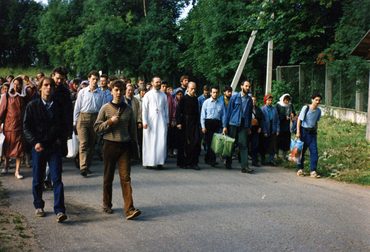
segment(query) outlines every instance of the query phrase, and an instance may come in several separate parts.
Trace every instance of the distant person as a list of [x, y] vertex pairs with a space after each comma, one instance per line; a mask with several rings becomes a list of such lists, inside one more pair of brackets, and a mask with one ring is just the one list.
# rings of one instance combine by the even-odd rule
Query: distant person
[[109, 79], [108, 76], [109, 75], [103, 74], [100, 77], [99, 85], [99, 89], [100, 89], [103, 95], [103, 104], [105, 104], [111, 101], [112, 101], [112, 97], [111, 92], [108, 86]]
[[206, 85], [203, 86], [203, 91], [202, 96], [201, 94], [198, 98], [199, 106], [200, 111], [202, 107], [202, 106], [206, 99], [207, 100], [210, 96], [210, 88]]
[[251, 147], [252, 165], [256, 167], [257, 167], [261, 166], [259, 165], [258, 154], [260, 150], [260, 146], [262, 142], [260, 141], [261, 137], [262, 128], [263, 122], [263, 116], [262, 111], [257, 105], [257, 98], [256, 96], [252, 96], [253, 106], [252, 112], [251, 131], [251, 137], [250, 139]]
[[130, 220], [135, 218], [141, 214], [140, 210], [134, 207], [132, 194], [131, 179], [130, 175], [131, 171], [130, 162], [131, 153], [130, 151], [133, 145], [137, 146], [136, 131], [136, 120], [132, 108], [122, 101], [122, 98], [125, 92], [125, 85], [123, 81], [119, 80], [115, 80], [112, 84], [111, 89], [113, 100], [102, 107], [95, 123], [94, 128], [97, 133], [103, 133], [104, 143], [103, 151], [104, 169], [103, 196], [103, 211], [108, 214], [112, 214], [112, 184], [116, 167], [118, 165], [118, 170], [123, 198], [124, 203], [123, 208], [126, 219]]
[[18, 179], [23, 179], [23, 175], [20, 173], [20, 169], [21, 161], [23, 157], [25, 148], [23, 136], [23, 126], [22, 121], [25, 109], [27, 99], [26, 95], [26, 91], [23, 80], [21, 76], [18, 76], [12, 80], [8, 93], [2, 94], [1, 98], [0, 109], [0, 124], [3, 124], [3, 128], [1, 129], [5, 137], [4, 141], [3, 146], [4, 167], [1, 172], [3, 174], [7, 174], [9, 169], [9, 164], [10, 158], [15, 158], [16, 162], [15, 177]]
[[320, 120], [321, 115], [321, 111], [319, 107], [322, 97], [320, 94], [313, 94], [311, 97], [311, 104], [303, 106], [300, 112], [297, 122], [297, 130], [296, 137], [304, 142], [301, 161], [298, 167], [297, 176], [304, 176], [303, 168], [304, 170], [305, 153], [308, 147], [310, 154], [310, 177], [319, 178], [320, 176], [317, 172], [318, 155], [317, 138], [318, 121]]
[[94, 148], [96, 139], [96, 133], [93, 127], [97, 117], [99, 111], [103, 104], [104, 100], [103, 94], [101, 90], [97, 88], [97, 84], [99, 77], [99, 73], [96, 71], [91, 71], [88, 76], [89, 85], [81, 90], [78, 94], [74, 110], [74, 117], [73, 124], [76, 128], [80, 143], [79, 148], [79, 156], [80, 172], [81, 176], [86, 177], [93, 172], [90, 169], [91, 164], [94, 152]]
[[178, 158], [181, 158], [181, 155], [185, 155], [184, 156], [185, 165], [180, 168], [187, 168], [196, 170], [200, 170], [198, 165], [200, 152], [201, 139], [200, 124], [200, 113], [198, 100], [196, 94], [196, 82], [189, 82], [186, 95], [181, 99], [177, 107], [176, 116], [177, 127], [181, 132], [183, 139], [182, 143], [178, 143], [183, 145], [182, 149], [184, 150], [184, 154], [178, 152]]
[[225, 116], [226, 112], [224, 108], [222, 100], [218, 100], [218, 87], [211, 87], [211, 97], [204, 101], [201, 111], [201, 125], [202, 131], [205, 137], [204, 139], [206, 144], [207, 148], [206, 147], [205, 163], [210, 165], [213, 167], [217, 165], [216, 158], [215, 154], [211, 148], [212, 138], [215, 133], [220, 133], [222, 126], [222, 122]]
[[143, 138], [143, 145], [142, 149], [143, 155], [142, 161], [144, 166], [148, 169], [152, 169], [156, 168], [161, 169], [165, 162], [167, 154], [167, 134], [169, 121], [167, 95], [160, 91], [161, 83], [161, 79], [158, 77], [153, 77], [151, 84], [154, 87], [143, 96], [142, 107]]
[[[264, 141], [264, 152], [262, 155], [262, 163], [266, 165], [276, 166], [275, 158], [276, 150], [277, 138], [279, 134], [280, 130], [280, 125], [279, 120], [278, 113], [276, 109], [272, 104], [273, 100], [273, 96], [271, 94], [267, 94], [264, 98], [264, 103], [265, 105], [261, 108], [263, 116], [262, 132]], [[265, 154], [269, 155], [266, 163]]]
[[45, 203], [42, 198], [43, 188], [43, 179], [45, 175], [45, 169], [46, 163], [48, 163], [54, 192], [54, 212], [57, 217], [57, 222], [64, 222], [67, 218], [64, 200], [64, 187], [62, 181], [62, 160], [63, 144], [68, 137], [68, 132], [65, 130], [67, 126], [63, 116], [63, 107], [57, 101], [53, 95], [55, 88], [54, 80], [50, 78], [45, 78], [39, 83], [40, 98], [31, 101], [27, 106], [23, 122], [24, 128], [24, 134], [27, 141], [32, 147], [32, 162], [33, 176], [32, 189], [34, 201], [34, 206], [36, 210], [35, 215], [38, 217], [45, 217], [44, 209]]
[[287, 153], [290, 149], [291, 133], [291, 129], [290, 125], [295, 113], [293, 106], [291, 103], [292, 98], [289, 94], [285, 94], [280, 97], [279, 101], [276, 105], [276, 107], [278, 114], [279, 118], [280, 130], [277, 141], [278, 143], [277, 148], [278, 146], [277, 155], [279, 155], [279, 150], [283, 151], [282, 152], [282, 157], [283, 159], [287, 159]]
[[[243, 173], [251, 173], [255, 170], [249, 167], [248, 160], [248, 139], [251, 133], [252, 106], [252, 99], [249, 94], [251, 85], [249, 81], [242, 81], [241, 84], [241, 91], [231, 97], [228, 105], [227, 112], [223, 125], [223, 132], [228, 134], [230, 137], [235, 138], [240, 151], [241, 171]], [[227, 157], [225, 165], [227, 169], [232, 169], [232, 157]]]

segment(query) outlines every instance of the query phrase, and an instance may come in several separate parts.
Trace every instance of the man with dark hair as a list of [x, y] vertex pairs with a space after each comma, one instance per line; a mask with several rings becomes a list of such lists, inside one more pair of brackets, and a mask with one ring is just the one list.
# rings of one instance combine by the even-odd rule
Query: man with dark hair
[[212, 166], [216, 166], [216, 156], [211, 148], [211, 144], [214, 133], [219, 133], [221, 129], [222, 125], [222, 121], [225, 114], [225, 110], [221, 101], [217, 99], [218, 95], [218, 87], [211, 87], [211, 97], [204, 102], [201, 111], [201, 123], [202, 131], [204, 135], [204, 140], [207, 147], [206, 149], [205, 162], [206, 163]]
[[140, 210], [135, 208], [133, 202], [131, 182], [130, 172], [131, 172], [130, 160], [132, 144], [137, 145], [136, 134], [136, 121], [132, 109], [126, 103], [122, 102], [122, 98], [125, 92], [125, 84], [120, 80], [116, 80], [112, 82], [111, 91], [113, 97], [112, 101], [104, 105], [99, 112], [98, 117], [94, 125], [94, 128], [97, 133], [103, 133], [104, 143], [103, 151], [104, 161], [103, 205], [103, 211], [108, 214], [112, 214], [112, 184], [116, 167], [117, 165], [119, 175], [124, 204], [124, 213], [128, 221], [135, 218], [141, 214]]
[[62, 144], [66, 142], [68, 135], [66, 130], [67, 124], [63, 116], [63, 106], [57, 101], [53, 95], [55, 85], [53, 79], [49, 78], [44, 78], [40, 83], [39, 87], [40, 91], [40, 98], [31, 101], [27, 106], [23, 121], [24, 135], [27, 141], [32, 147], [32, 161], [33, 177], [32, 188], [34, 200], [34, 206], [36, 209], [35, 215], [38, 217], [45, 217], [44, 207], [45, 203], [42, 199], [43, 179], [45, 172], [46, 161], [48, 163], [52, 181], [54, 186], [54, 211], [57, 217], [57, 222], [62, 222], [68, 218], [65, 213], [64, 194], [64, 187], [62, 181], [62, 159], [64, 146]]
[[99, 78], [99, 73], [96, 71], [91, 71], [88, 76], [89, 85], [81, 90], [78, 94], [74, 110], [74, 115], [73, 124], [76, 129], [79, 136], [80, 145], [79, 146], [80, 174], [84, 177], [91, 173], [90, 167], [94, 152], [95, 141], [96, 139], [96, 134], [93, 127], [97, 117], [99, 111], [103, 104], [104, 99], [103, 94], [100, 89], [97, 88], [97, 82]]
[[210, 96], [210, 90], [208, 86], [206, 85], [203, 86], [203, 91], [202, 96], [201, 94], [198, 98], [199, 108], [201, 111], [202, 106], [206, 99], [207, 100]]
[[184, 96], [186, 93], [187, 88], [189, 81], [189, 76], [185, 75], [184, 75], [180, 77], [180, 87], [179, 87], [183, 92]]
[[112, 101], [112, 97], [110, 89], [108, 87], [108, 82], [109, 80], [108, 75], [104, 74], [103, 73], [100, 77], [99, 85], [99, 89], [102, 91], [104, 99], [103, 102], [103, 104], [105, 104], [111, 101]]
[[318, 122], [321, 116], [321, 111], [319, 107], [322, 97], [320, 94], [313, 94], [311, 98], [311, 104], [303, 106], [300, 112], [297, 122], [297, 130], [296, 137], [300, 139], [304, 142], [301, 161], [298, 165], [297, 176], [305, 176], [303, 171], [304, 167], [304, 156], [307, 149], [308, 148], [310, 152], [310, 177], [315, 178], [321, 177], [316, 172], [318, 160], [317, 135]]
[[231, 87], [229, 86], [224, 86], [223, 93], [223, 95], [218, 98], [223, 103], [225, 111], [227, 109], [230, 99], [232, 95], [232, 91], [233, 91]]
[[[250, 173], [254, 171], [253, 169], [249, 168], [248, 159], [248, 138], [251, 133], [252, 106], [252, 100], [249, 94], [250, 88], [251, 86], [248, 80], [241, 82], [241, 91], [231, 97], [228, 107], [225, 119], [223, 125], [224, 127], [223, 132], [228, 134], [230, 137], [235, 138], [238, 145], [240, 151], [241, 167], [241, 173]], [[232, 158], [228, 157], [226, 160], [226, 168], [231, 169], [232, 162]]]

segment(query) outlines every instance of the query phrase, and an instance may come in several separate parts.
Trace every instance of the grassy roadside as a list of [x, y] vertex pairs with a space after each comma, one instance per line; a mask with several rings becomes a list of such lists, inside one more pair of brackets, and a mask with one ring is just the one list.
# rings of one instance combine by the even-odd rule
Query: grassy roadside
[[[339, 181], [364, 185], [370, 185], [370, 144], [365, 139], [366, 126], [343, 121], [330, 117], [322, 117], [319, 123], [318, 138], [319, 159], [318, 166], [318, 172], [325, 177], [330, 177]], [[295, 167], [295, 165], [285, 161], [282, 166], [289, 167]], [[305, 163], [305, 168], [308, 173], [309, 170], [309, 160], [307, 157]]]
[[11, 251], [41, 251], [30, 227], [27, 222], [25, 217], [14, 211], [9, 208], [9, 204], [6, 190], [2, 186], [0, 179], [0, 252]]

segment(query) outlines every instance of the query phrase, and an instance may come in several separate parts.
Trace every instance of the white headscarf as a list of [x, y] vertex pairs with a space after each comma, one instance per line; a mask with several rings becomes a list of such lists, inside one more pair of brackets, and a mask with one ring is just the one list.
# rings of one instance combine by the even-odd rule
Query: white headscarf
[[[27, 96], [26, 95], [26, 85], [24, 85], [24, 80], [20, 77], [22, 76], [18, 76], [14, 78], [11, 83], [9, 89], [8, 93], [10, 97], [16, 97], [17, 95], [23, 97]], [[14, 88], [14, 80], [18, 79], [16, 78], [21, 78], [22, 80], [22, 82], [21, 93], [16, 92], [16, 90]]]
[[[285, 94], [283, 94], [280, 98], [278, 104], [283, 107], [287, 107], [291, 104], [291, 96], [287, 93]], [[289, 97], [290, 99], [288, 104], [284, 103], [283, 99], [287, 97]]]

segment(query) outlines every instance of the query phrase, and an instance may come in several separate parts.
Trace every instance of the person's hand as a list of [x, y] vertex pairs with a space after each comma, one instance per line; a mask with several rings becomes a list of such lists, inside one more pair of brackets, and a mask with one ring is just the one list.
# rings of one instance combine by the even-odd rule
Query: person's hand
[[264, 133], [264, 137], [268, 137], [268, 134], [266, 133]]
[[226, 127], [224, 128], [223, 129], [223, 134], [225, 134], [225, 136], [228, 132], [227, 127]]
[[205, 134], [207, 132], [206, 128], [202, 128], [202, 132]]
[[34, 148], [35, 148], [36, 153], [37, 152], [40, 152], [44, 150], [44, 149], [41, 144], [42, 143], [37, 143]]
[[181, 130], [182, 129], [182, 125], [180, 123], [179, 125], [178, 123], [177, 128]]
[[118, 120], [119, 116], [115, 115], [111, 117], [110, 120], [111, 120], [113, 124], [117, 124], [118, 122]]
[[138, 123], [138, 127], [139, 129], [143, 128], [143, 127], [142, 123]]
[[143, 124], [143, 129], [148, 129], [148, 124]]
[[261, 128], [258, 128], [257, 132], [260, 133], [261, 133]]
[[300, 139], [300, 132], [297, 132], [296, 134], [296, 138], [299, 139]]
[[279, 136], [279, 132], [278, 133], [277, 131], [276, 136]]

